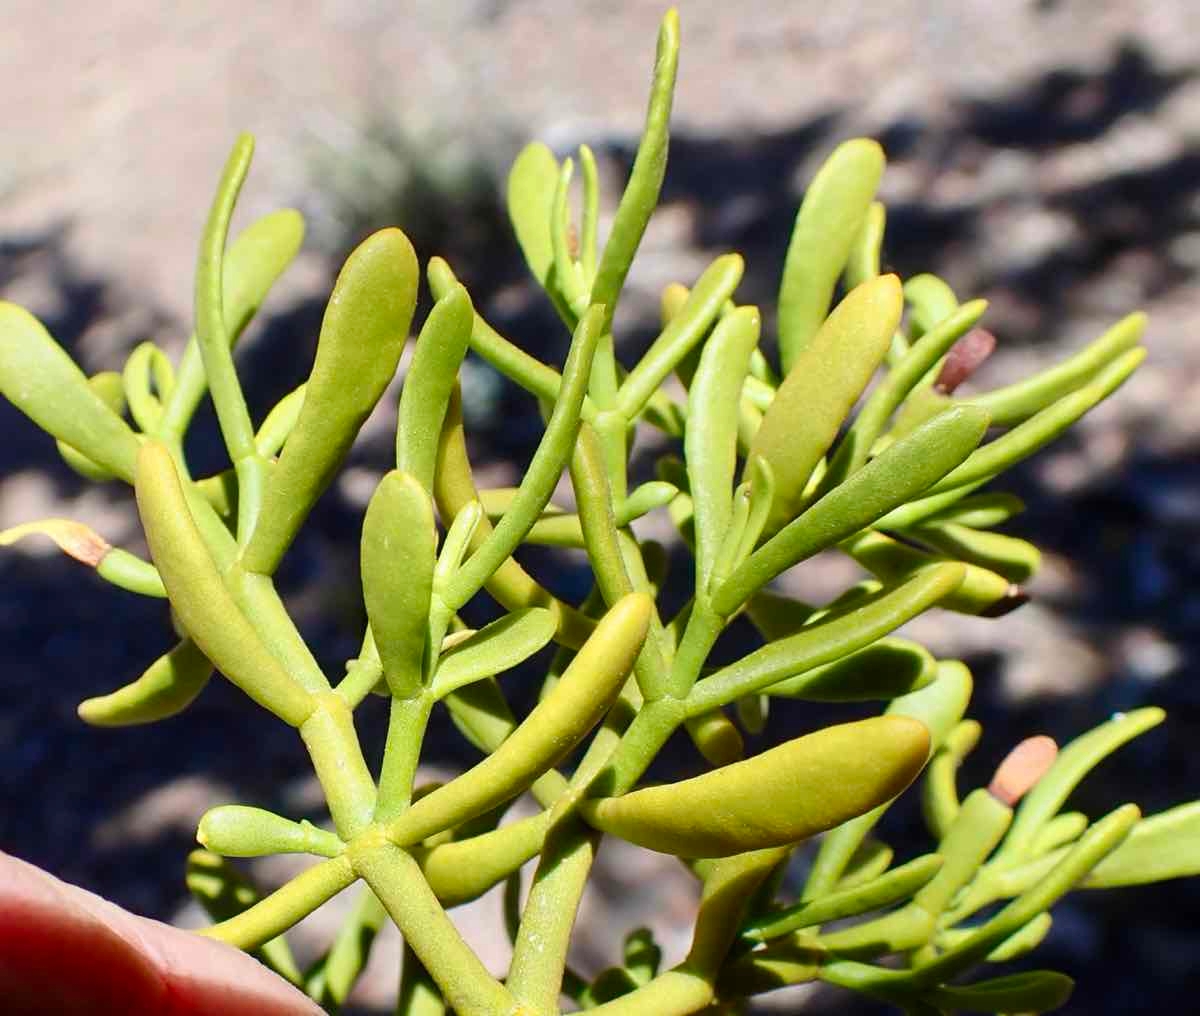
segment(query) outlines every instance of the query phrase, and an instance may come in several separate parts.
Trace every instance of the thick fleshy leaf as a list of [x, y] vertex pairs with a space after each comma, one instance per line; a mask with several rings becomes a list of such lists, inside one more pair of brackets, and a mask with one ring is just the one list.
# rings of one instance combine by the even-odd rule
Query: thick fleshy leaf
[[[305, 226], [301, 213], [292, 209], [283, 209], [268, 214], [257, 220], [234, 238], [224, 256], [222, 302], [226, 335], [231, 343], [235, 343], [266, 297], [271, 287], [296, 256], [303, 241]], [[197, 339], [194, 335], [189, 341], [177, 372], [175, 386], [165, 402], [162, 424], [163, 433], [181, 434], [208, 387]]]
[[882, 148], [875, 142], [867, 139], [854, 139], [839, 145], [823, 164], [806, 191], [792, 230], [779, 292], [779, 340], [784, 372], [788, 374], [825, 319], [837, 280], [844, 269], [877, 189], [886, 162]]
[[984, 435], [988, 423], [986, 412], [970, 407], [955, 407], [939, 415], [888, 449], [819, 500], [759, 548], [713, 593], [713, 608], [726, 616], [738, 608], [750, 595], [791, 566], [840, 541], [871, 524], [897, 506], [911, 500], [969, 456]]
[[434, 833], [452, 827], [519, 794], [570, 751], [598, 722], [618, 695], [643, 645], [654, 608], [653, 602], [646, 594], [632, 593], [612, 605], [551, 691], [493, 753], [467, 772], [415, 802], [410, 809], [388, 826], [388, 838], [401, 846], [415, 843]]
[[744, 929], [744, 936], [764, 940], [779, 937], [800, 928], [811, 927], [873, 911], [909, 898], [931, 880], [942, 867], [943, 859], [937, 854], [927, 854], [870, 880], [808, 902], [798, 904], [757, 919]]
[[772, 532], [791, 520], [800, 508], [810, 476], [842, 427], [844, 420], [879, 366], [899, 323], [902, 309], [902, 293], [898, 277], [889, 274], [864, 283], [847, 295], [797, 354], [751, 445], [748, 461], [761, 456], [772, 468], [776, 486], [775, 500], [767, 528]]
[[132, 483], [139, 441], [132, 430], [89, 383], [82, 371], [35, 317], [17, 305], [0, 300], [0, 393], [51, 436], [76, 450], [112, 474]]
[[394, 697], [405, 698], [415, 695], [422, 685], [437, 539], [432, 502], [425, 488], [413, 476], [393, 470], [384, 476], [371, 499], [364, 518], [361, 546], [361, 570], [365, 605], [386, 682]]
[[804, 628], [795, 634], [771, 643], [697, 682], [688, 697], [688, 712], [694, 716], [729, 703], [742, 695], [767, 689], [777, 682], [838, 659], [867, 646], [925, 610], [953, 591], [962, 578], [962, 565], [948, 563], [927, 570], [857, 609]]
[[213, 666], [191, 639], [184, 639], [171, 650], [159, 658], [136, 680], [106, 695], [87, 699], [77, 707], [81, 719], [94, 726], [122, 726], [154, 722], [180, 713], [198, 696], [212, 676]]
[[1140, 341], [1146, 326], [1146, 315], [1140, 312], [1128, 315], [1083, 349], [1062, 362], [1023, 381], [968, 399], [972, 403], [988, 409], [996, 426], [1006, 426], [1021, 422], [1088, 382], [1108, 364], [1136, 346]]
[[669, 124], [679, 53], [679, 19], [676, 10], [669, 10], [663, 19], [659, 31], [653, 80], [644, 129], [629, 180], [618, 207], [607, 242], [602, 253], [592, 289], [590, 302], [606, 307], [601, 332], [609, 332], [619, 296], [650, 217], [656, 206], [665, 171], [669, 138]]
[[399, 229], [385, 229], [367, 238], [349, 257], [337, 280], [325, 314], [315, 361], [297, 423], [269, 479], [258, 520], [242, 559], [247, 571], [272, 574], [319, 495], [327, 488], [359, 430], [394, 375], [413, 314], [419, 273], [412, 246]]
[[206, 848], [225, 857], [253, 857], [284, 853], [310, 853], [331, 857], [343, 852], [344, 844], [334, 833], [318, 828], [306, 820], [297, 822], [260, 808], [238, 805], [222, 805], [209, 810], [201, 819], [197, 831], [197, 840]]
[[447, 295], [438, 300], [421, 330], [416, 343], [412, 363], [404, 380], [398, 413], [396, 453], [397, 468], [412, 475], [428, 491], [432, 492], [438, 442], [458, 372], [467, 349], [475, 313], [463, 286], [454, 286]]
[[766, 692], [774, 696], [816, 701], [843, 702], [894, 698], [922, 688], [934, 680], [936, 664], [931, 654], [919, 644], [896, 638], [885, 638], [874, 644], [829, 663], [768, 686]]
[[939, 1006], [958, 1012], [999, 1013], [1040, 1013], [1055, 1009], [1066, 1003], [1072, 994], [1074, 981], [1065, 974], [1047, 970], [1023, 972], [965, 985], [943, 987], [932, 993], [932, 997]]
[[1093, 768], [1124, 744], [1162, 722], [1166, 715], [1161, 708], [1147, 707], [1127, 713], [1115, 714], [1113, 718], [1064, 746], [1050, 770], [1023, 799], [1010, 832], [997, 854], [996, 861], [1009, 862], [1025, 858], [1034, 839], [1047, 822], [1055, 816], [1072, 791]]
[[528, 658], [548, 644], [555, 632], [556, 624], [553, 612], [542, 608], [527, 608], [504, 616], [442, 653], [432, 683], [433, 693], [439, 697], [463, 686], [510, 669]]
[[904, 717], [880, 717], [858, 722], [828, 727], [752, 758], [682, 782], [634, 791], [621, 797], [585, 801], [580, 807], [587, 820], [599, 829], [645, 847], [683, 857], [717, 857], [795, 843], [840, 824], [899, 794], [923, 768], [929, 747], [929, 734], [923, 724]]
[[185, 630], [215, 666], [250, 697], [293, 726], [300, 726], [313, 711], [314, 699], [288, 674], [263, 642], [228, 590], [197, 528], [187, 504], [174, 463], [166, 446], [153, 442], [144, 446], [138, 456], [135, 487], [139, 510], [154, 562], [161, 574], [172, 604]]
[[685, 439], [685, 458], [695, 514], [697, 589], [706, 588], [721, 543], [730, 527], [737, 446], [737, 414], [739, 397], [748, 366], [749, 355], [759, 338], [760, 320], [757, 308], [747, 307], [738, 309], [722, 319], [704, 346], [689, 394], [689, 413]]
[[1149, 883], [1200, 874], [1200, 802], [1192, 802], [1146, 818], [1138, 823], [1123, 844], [1096, 867], [1088, 876], [1084, 884], [1088, 889]]
[[533, 142], [521, 150], [510, 171], [507, 184], [507, 209], [520, 247], [530, 270], [539, 283], [545, 286], [554, 262], [553, 245], [551, 235], [551, 218], [559, 170], [558, 162], [549, 148], [540, 142]]

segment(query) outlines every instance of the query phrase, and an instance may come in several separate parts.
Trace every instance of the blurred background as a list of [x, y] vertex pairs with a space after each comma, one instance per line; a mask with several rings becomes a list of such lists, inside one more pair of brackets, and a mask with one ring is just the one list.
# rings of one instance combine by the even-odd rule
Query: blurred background
[[[1191, 0], [764, 2], [744, 7], [692, 0], [682, 3], [683, 46], [663, 207], [647, 234], [616, 324], [622, 354], [632, 358], [654, 335], [661, 286], [694, 279], [715, 254], [739, 249], [749, 262], [739, 301], [762, 303], [769, 320], [791, 221], [806, 181], [837, 141], [866, 132], [886, 146], [887, 267], [943, 274], [962, 298], [985, 295], [999, 349], [979, 377], [984, 386], [1013, 380], [1065, 356], [1132, 308], [1150, 311], [1149, 360], [1124, 388], [1061, 441], [1002, 481], [1030, 505], [1011, 528], [1046, 551], [1031, 603], [999, 621], [935, 613], [910, 627], [937, 652], [972, 664], [984, 737], [961, 782], [975, 786], [1018, 738], [1039, 731], [1067, 740], [1119, 710], [1159, 703], [1170, 720], [1108, 760], [1072, 800], [1094, 817], [1131, 798], [1151, 812], [1200, 795], [1200, 673], [1200, 117], [1200, 50]], [[80, 5], [69, 0], [5, 0], [0, 56], [5, 142], [0, 148], [0, 295], [32, 309], [89, 372], [118, 368], [136, 343], [150, 338], [177, 354], [189, 334], [192, 259], [216, 178], [237, 131], [254, 131], [260, 147], [234, 227], [284, 204], [303, 209], [311, 227], [305, 249], [240, 347], [252, 410], [259, 416], [308, 372], [326, 292], [341, 257], [372, 228], [401, 224], [422, 256], [447, 256], [490, 321], [534, 354], [560, 363], [568, 339], [525, 274], [503, 214], [503, 175], [521, 144], [539, 137], [563, 154], [585, 141], [599, 154], [609, 215], [634, 155], [661, 3], [452, 0]], [[211, 805], [238, 799], [316, 818], [321, 804], [299, 741], [281, 725], [265, 725], [237, 693], [216, 681], [184, 716], [144, 729], [89, 730], [74, 715], [77, 702], [128, 681], [169, 644], [165, 608], [112, 589], [35, 540], [0, 555], [0, 847], [146, 915], [193, 925], [202, 921], [181, 882], [197, 819]], [[1077, 895], [1062, 905], [1035, 962], [1082, 978], [1068, 1013], [1186, 1012], [1200, 984], [1200, 881]], [[386, 399], [280, 575], [304, 630], [332, 674], [356, 651], [362, 620], [356, 572], [358, 520], [390, 450], [394, 400]], [[581, 917], [574, 964], [591, 973], [616, 961], [623, 931], [649, 922], [672, 963], [686, 950], [695, 887], [669, 858], [607, 845]], [[5, 403], [0, 408], [0, 528], [51, 515], [77, 518], [130, 550], [144, 547], [128, 489], [87, 485], [59, 463], [51, 442]], [[482, 487], [513, 483], [541, 432], [534, 404], [474, 360], [463, 375], [472, 451]], [[495, 970], [507, 961], [498, 900], [492, 895], [460, 912], [465, 932]], [[397, 979], [397, 942], [384, 938], [355, 999], [363, 1012], [383, 1012]], [[765, 1003], [762, 1012], [877, 1012], [835, 991], [807, 990]], [[539, 554], [529, 564], [563, 595], [581, 597], [589, 580], [578, 556]], [[470, 760], [447, 722], [437, 723], [429, 741], [430, 775]], [[834, 559], [803, 572], [808, 597], [834, 596], [856, 573]], [[344, 901], [336, 900], [305, 924], [301, 955], [329, 939]], [[211, 412], [199, 418], [193, 455], [201, 470], [221, 465]], [[912, 810], [886, 831], [903, 857], [924, 849]], [[374, 699], [363, 706], [360, 731], [378, 758], [386, 717]], [[295, 869], [275, 860], [252, 867], [267, 885]]]

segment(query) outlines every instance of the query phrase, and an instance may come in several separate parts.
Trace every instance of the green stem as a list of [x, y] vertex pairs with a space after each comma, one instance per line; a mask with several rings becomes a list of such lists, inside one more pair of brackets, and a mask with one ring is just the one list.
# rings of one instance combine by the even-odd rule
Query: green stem
[[400, 815], [411, 801], [415, 773], [419, 762], [421, 747], [434, 699], [428, 694], [422, 693], [408, 699], [392, 698], [389, 725], [375, 813], [375, 821], [388, 821]]
[[354, 882], [357, 876], [347, 855], [340, 855], [310, 868], [241, 914], [199, 932], [203, 936], [214, 938], [244, 950], [251, 950], [274, 938], [296, 924], [318, 907]]
[[347, 703], [333, 691], [314, 696], [316, 707], [299, 729], [311, 758], [317, 778], [325, 794], [334, 823], [342, 839], [347, 841], [363, 830], [370, 821], [376, 802], [376, 788], [365, 762], [353, 723], [353, 716]]
[[380, 837], [364, 836], [350, 850], [354, 868], [368, 883], [401, 931], [405, 941], [427, 969], [448, 1003], [459, 1016], [520, 1016], [521, 1010], [512, 993], [490, 974], [459, 933], [425, 880], [417, 863], [411, 855]]

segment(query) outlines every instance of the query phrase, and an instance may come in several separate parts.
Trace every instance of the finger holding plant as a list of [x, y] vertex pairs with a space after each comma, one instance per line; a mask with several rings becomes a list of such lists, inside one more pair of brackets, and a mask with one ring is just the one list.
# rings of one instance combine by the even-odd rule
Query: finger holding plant
[[[563, 994], [597, 1013], [661, 1015], [724, 1011], [780, 986], [820, 979], [916, 1011], [1046, 1011], [1067, 998], [1071, 980], [1048, 970], [959, 983], [968, 970], [1026, 953], [1048, 932], [1051, 907], [1064, 893], [1200, 873], [1200, 805], [1190, 803], [1146, 819], [1130, 804], [1096, 821], [1063, 808], [1076, 784], [1107, 754], [1163, 719], [1155, 708], [1117, 717], [1056, 753], [1046, 738], [1024, 742], [987, 787], [958, 798], [956, 769], [978, 740], [968, 669], [893, 633], [930, 608], [996, 615], [1019, 605], [1040, 557], [1032, 544], [996, 530], [1023, 508], [1012, 495], [979, 488], [1056, 437], [1118, 388], [1142, 360], [1143, 317], [1132, 314], [1075, 356], [1031, 379], [984, 394], [960, 393], [996, 340], [981, 328], [985, 301], [961, 303], [942, 279], [879, 273], [887, 213], [876, 197], [885, 155], [873, 141], [842, 144], [819, 171], [798, 212], [779, 287], [778, 365], [766, 356], [760, 310], [736, 303], [742, 257], [723, 253], [691, 284], [667, 287], [661, 330], [637, 363], [621, 363], [613, 316], [663, 182], [680, 35], [673, 11], [662, 22], [644, 135], [606, 242], [600, 243], [598, 174], [591, 150], [581, 147], [582, 218], [572, 225], [572, 162], [534, 143], [517, 156], [506, 191], [516, 237], [532, 273], [562, 320], [561, 364], [539, 362], [487, 323], [446, 262], [431, 255], [426, 268], [434, 303], [419, 330], [397, 408], [396, 453], [365, 508], [359, 545], [365, 625], [361, 650], [340, 675], [327, 675], [299, 632], [272, 577], [395, 375], [417, 309], [420, 263], [400, 229], [382, 229], [356, 247], [336, 279], [309, 378], [256, 424], [242, 395], [234, 344], [300, 246], [304, 223], [292, 210], [269, 214], [228, 243], [229, 224], [254, 146], [239, 138], [218, 187], [197, 260], [195, 334], [177, 365], [150, 343], [134, 349], [122, 371], [86, 377], [30, 313], [0, 303], [0, 391], [55, 440], [62, 458], [86, 479], [132, 484], [151, 556], [145, 561], [72, 520], [30, 522], [0, 534], [0, 544], [42, 534], [121, 590], [169, 601], [177, 637], [133, 682], [80, 704], [82, 720], [107, 727], [157, 722], [185, 710], [217, 672], [302, 738], [331, 815], [320, 825], [240, 804], [217, 806], [201, 819], [187, 881], [217, 922], [202, 933], [246, 948], [330, 1009], [345, 1001], [385, 920], [397, 924], [406, 945], [398, 1013], [557, 1014]], [[630, 931], [621, 964], [587, 981], [565, 963], [578, 907], [602, 836], [676, 856], [702, 883], [691, 949], [669, 970], [648, 932]], [[458, 372], [470, 349], [545, 405], [544, 435], [517, 487], [481, 490], [468, 456]], [[447, 911], [504, 883], [515, 957], [505, 978], [488, 970], [459, 934]], [[764, 732], [772, 699], [881, 703], [878, 717], [800, 731], [747, 758], [745, 736]], [[845, 553], [872, 575], [826, 604], [803, 603], [771, 586], [794, 566], [830, 549]], [[573, 546], [586, 552], [595, 588], [581, 604], [554, 595], [517, 560], [523, 545]], [[638, 537], [637, 519], [665, 510], [695, 557], [685, 607], [663, 614], [664, 548]], [[887, 808], [918, 778], [933, 849], [901, 862], [872, 833]], [[357, 882], [357, 903], [323, 956], [299, 972], [285, 936], [300, 919]], [[416, 785], [431, 716], [444, 707], [479, 761], [441, 786]], [[196, 477], [184, 447], [192, 415], [207, 391], [230, 459], [224, 472]], [[264, 896], [226, 859], [305, 853], [320, 860]], [[643, 780], [662, 747], [682, 728], [699, 748], [698, 774], [659, 785]], [[540, 699], [522, 716], [512, 710], [507, 673], [556, 642]], [[630, 452], [638, 428], [656, 427], [673, 442], [654, 481], [630, 488]], [[372, 772], [354, 715], [373, 691], [387, 699], [390, 719], [379, 772]], [[782, 874], [802, 844], [824, 833], [799, 899], [784, 896]], [[717, 666], [709, 658], [743, 614], [763, 644]], [[486, 591], [499, 606], [488, 624], [468, 629], [460, 612]], [[511, 801], [529, 792], [539, 809], [520, 821], [501, 821]], [[573, 510], [552, 501], [565, 474], [573, 485]], [[536, 866], [522, 907], [521, 867]]]

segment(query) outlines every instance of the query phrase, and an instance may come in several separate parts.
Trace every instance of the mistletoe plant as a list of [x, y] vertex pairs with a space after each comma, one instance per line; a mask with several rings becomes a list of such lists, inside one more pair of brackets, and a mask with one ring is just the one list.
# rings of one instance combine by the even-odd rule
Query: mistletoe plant
[[[302, 219], [290, 209], [262, 217], [226, 246], [231, 213], [251, 160], [252, 140], [240, 138], [225, 168], [199, 250], [195, 332], [177, 366], [149, 342], [136, 347], [121, 372], [85, 377], [32, 315], [0, 304], [0, 387], [84, 477], [132, 483], [152, 559], [143, 560], [77, 523], [54, 519], [10, 529], [3, 542], [41, 532], [124, 591], [167, 599], [179, 641], [132, 683], [79, 705], [86, 723], [133, 726], [183, 711], [217, 670], [303, 740], [329, 807], [329, 828], [239, 804], [213, 808], [201, 820], [186, 880], [219, 922], [201, 933], [245, 948], [332, 1009], [347, 998], [383, 921], [394, 920], [406, 944], [398, 1013], [545, 1016], [578, 1006], [606, 1016], [741, 1012], [756, 993], [819, 979], [922, 1013], [1045, 1011], [1067, 998], [1071, 980], [1048, 970], [962, 982], [962, 974], [1030, 951], [1048, 931], [1051, 906], [1069, 890], [1153, 881], [1200, 871], [1200, 804], [1145, 819], [1129, 804], [1095, 821], [1062, 805], [1100, 759], [1164, 718], [1157, 708], [1115, 717], [1060, 752], [1044, 737], [1020, 744], [989, 786], [958, 798], [955, 770], [978, 739], [968, 670], [890, 632], [932, 607], [990, 615], [1018, 606], [1038, 550], [994, 529], [1022, 509], [1016, 497], [976, 490], [1048, 442], [1117, 388], [1142, 361], [1143, 317], [1132, 314], [1073, 357], [1034, 378], [984, 394], [955, 394], [990, 348], [981, 299], [962, 303], [938, 277], [879, 274], [885, 208], [873, 199], [885, 161], [878, 144], [857, 139], [837, 147], [806, 192], [786, 256], [778, 299], [778, 368], [760, 351], [760, 311], [735, 302], [743, 259], [725, 253], [693, 282], [663, 292], [661, 332], [634, 366], [619, 363], [611, 327], [625, 279], [663, 183], [678, 44], [676, 13], [662, 22], [645, 131], [606, 243], [599, 245], [597, 164], [581, 147], [582, 216], [577, 230], [570, 210], [573, 163], [534, 143], [518, 156], [507, 187], [518, 244], [570, 335], [561, 369], [533, 358], [482, 319], [446, 261], [432, 257], [425, 272], [435, 301], [420, 331], [399, 399], [395, 467], [382, 476], [361, 521], [361, 572], [367, 624], [359, 654], [336, 676], [321, 669], [276, 591], [274, 572], [397, 370], [416, 304], [419, 265], [405, 234], [389, 227], [352, 252], [333, 287], [310, 376], [254, 427], [238, 382], [232, 347], [301, 243]], [[667, 970], [648, 931], [630, 930], [621, 963], [588, 982], [566, 965], [573, 921], [603, 835], [676, 856], [701, 885], [691, 951]], [[469, 461], [457, 375], [469, 349], [529, 392], [546, 416], [544, 435], [517, 488], [478, 490]], [[877, 717], [814, 730], [746, 758], [740, 728], [759, 734], [771, 699], [888, 703]], [[466, 945], [446, 911], [505, 882], [513, 961], [500, 979]], [[804, 603], [770, 587], [774, 578], [833, 547], [873, 574], [825, 605]], [[527, 543], [583, 548], [595, 581], [580, 605], [553, 596], [513, 556]], [[695, 556], [690, 599], [674, 617], [659, 612], [665, 548], [637, 535], [638, 518], [664, 509]], [[889, 804], [922, 773], [931, 851], [902, 863], [870, 832]], [[414, 786], [429, 718], [444, 707], [481, 761], [441, 786]], [[325, 954], [307, 972], [297, 969], [284, 933], [318, 906], [359, 882], [357, 903]], [[208, 391], [231, 464], [218, 475], [194, 476], [185, 451], [189, 422]], [[322, 859], [262, 898], [226, 859], [294, 852]], [[676, 730], [685, 728], [709, 767], [700, 776], [644, 786], [643, 773]], [[501, 675], [552, 642], [557, 646], [536, 706], [515, 716]], [[368, 770], [353, 713], [373, 690], [390, 700], [390, 719], [380, 772]], [[657, 480], [629, 487], [629, 449], [643, 426], [665, 432], [682, 453], [659, 460]], [[742, 615], [760, 632], [762, 647], [718, 668], [707, 661], [731, 622]], [[798, 900], [786, 896], [783, 875], [799, 844], [826, 832]], [[485, 589], [503, 611], [478, 631], [461, 621], [461, 610]], [[505, 824], [506, 806], [528, 791], [540, 810]], [[550, 501], [566, 470], [576, 504]]]

